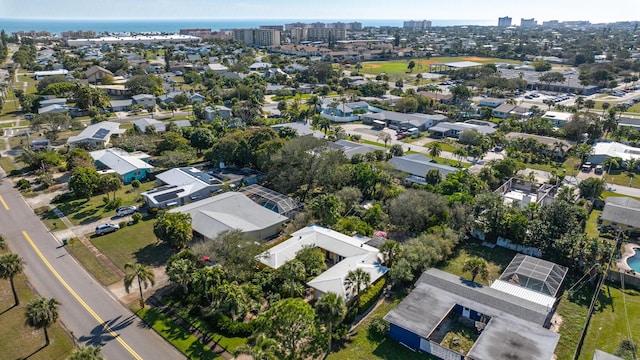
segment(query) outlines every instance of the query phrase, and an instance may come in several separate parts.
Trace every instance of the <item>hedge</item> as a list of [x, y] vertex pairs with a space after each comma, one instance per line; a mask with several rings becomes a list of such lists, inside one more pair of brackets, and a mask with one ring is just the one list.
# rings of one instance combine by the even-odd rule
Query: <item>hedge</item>
[[254, 329], [254, 322], [247, 322], [249, 323], [234, 321], [226, 315], [217, 314], [212, 317], [213, 323], [217, 325], [218, 330], [222, 333], [228, 336], [244, 337], [248, 337], [253, 333]]
[[382, 277], [376, 284], [368, 289], [365, 293], [361, 294], [360, 300], [360, 314], [365, 312], [372, 306], [377, 302], [386, 284], [386, 277]]

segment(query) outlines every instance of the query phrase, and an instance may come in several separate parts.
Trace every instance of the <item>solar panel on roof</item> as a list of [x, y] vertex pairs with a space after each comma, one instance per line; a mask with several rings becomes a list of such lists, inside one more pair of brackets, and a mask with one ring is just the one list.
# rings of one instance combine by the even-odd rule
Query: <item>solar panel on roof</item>
[[158, 202], [162, 202], [173, 199], [178, 198], [178, 193], [184, 192], [184, 189], [181, 189], [173, 191], [167, 193], [154, 196], [154, 199]]
[[93, 136], [94, 138], [103, 139], [108, 135], [110, 131], [109, 130], [104, 128], [100, 128]]

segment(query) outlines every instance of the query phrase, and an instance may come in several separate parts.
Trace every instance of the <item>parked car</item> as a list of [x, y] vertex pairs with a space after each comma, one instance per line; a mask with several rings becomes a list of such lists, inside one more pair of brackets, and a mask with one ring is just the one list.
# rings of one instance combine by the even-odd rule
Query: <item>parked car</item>
[[138, 211], [138, 208], [135, 206], [122, 206], [116, 210], [116, 216], [120, 217], [132, 214]]
[[116, 224], [107, 223], [102, 225], [97, 226], [95, 231], [96, 235], [102, 235], [110, 233], [119, 230], [120, 226]]
[[601, 165], [596, 165], [594, 169], [594, 173], [599, 175], [602, 174], [603, 174], [603, 166]]

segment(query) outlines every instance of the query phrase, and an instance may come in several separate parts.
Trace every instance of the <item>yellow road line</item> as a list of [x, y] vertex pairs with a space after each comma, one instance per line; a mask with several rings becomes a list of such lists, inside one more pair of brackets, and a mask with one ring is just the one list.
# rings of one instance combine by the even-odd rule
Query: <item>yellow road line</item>
[[5, 201], [2, 197], [1, 195], [0, 197], [0, 203], [2, 203], [2, 204], [6, 211], [7, 210], [8, 212], [9, 208]]
[[44, 256], [27, 233], [26, 231], [22, 231], [23, 235], [50, 271], [80, 304], [83, 307], [102, 325], [104, 329], [120, 343], [135, 359], [142, 360], [142, 359], [125, 341], [120, 338], [118, 334], [111, 329], [82, 299], [66, 282], [52, 266]]

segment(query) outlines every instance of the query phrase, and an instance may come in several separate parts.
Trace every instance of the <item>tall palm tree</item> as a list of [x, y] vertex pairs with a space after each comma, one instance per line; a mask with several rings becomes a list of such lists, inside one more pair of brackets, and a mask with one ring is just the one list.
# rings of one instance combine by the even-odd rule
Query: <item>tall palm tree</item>
[[606, 160], [601, 164], [606, 167], [607, 167], [607, 175], [609, 175], [612, 167], [616, 169], [620, 167], [620, 165], [616, 158], [615, 157], [607, 156]]
[[104, 356], [102, 356], [101, 351], [101, 347], [89, 345], [90, 346], [83, 346], [75, 350], [66, 360], [104, 360]]
[[464, 272], [471, 272], [472, 276], [471, 282], [474, 282], [477, 275], [481, 275], [481, 278], [486, 279], [488, 275], [487, 263], [484, 259], [476, 257], [471, 257], [464, 262], [462, 270]]
[[283, 266], [278, 269], [278, 276], [288, 285], [284, 288], [290, 292], [289, 297], [295, 297], [296, 284], [304, 280], [306, 276], [306, 272], [304, 264], [298, 260], [294, 259], [285, 263]]
[[315, 115], [317, 112], [318, 106], [321, 105], [322, 101], [321, 100], [318, 96], [314, 95], [308, 99], [306, 103], [309, 107], [309, 109], [312, 115]]
[[352, 292], [355, 291], [356, 295], [355, 301], [357, 310], [359, 311], [360, 303], [360, 299], [361, 291], [368, 287], [371, 281], [369, 273], [360, 268], [354, 270], [350, 270], [345, 278], [344, 283], [348, 291]]
[[389, 133], [382, 131], [381, 131], [377, 138], [379, 140], [383, 141], [385, 146], [386, 147], [387, 147], [387, 143], [391, 141], [391, 137]]
[[327, 354], [331, 353], [332, 331], [333, 324], [343, 320], [346, 314], [346, 306], [343, 297], [335, 293], [330, 292], [320, 297], [316, 305], [316, 312], [319, 319], [327, 324], [328, 335], [329, 341]]
[[577, 156], [581, 159], [581, 164], [585, 161], [585, 157], [586, 158], [593, 153], [593, 149], [591, 145], [585, 143], [581, 143], [575, 147], [575, 152]]
[[52, 298], [49, 299], [45, 298], [32, 299], [27, 305], [26, 310], [26, 324], [33, 327], [36, 329], [43, 329], [45, 337], [45, 347], [50, 344], [47, 328], [52, 324], [55, 323], [59, 316], [57, 306], [61, 304], [56, 300]]
[[433, 142], [428, 145], [429, 153], [429, 155], [433, 157], [439, 157], [441, 153], [441, 146], [439, 142]]
[[400, 244], [396, 241], [392, 240], [388, 240], [380, 245], [380, 250], [383, 256], [384, 262], [388, 268], [392, 266], [394, 261], [398, 255], [400, 251]]
[[602, 114], [603, 118], [604, 117], [605, 112], [609, 109], [611, 105], [609, 104], [611, 103], [605, 102], [601, 105], [603, 111]]
[[155, 276], [152, 270], [143, 265], [137, 263], [133, 264], [128, 262], [125, 266], [125, 271], [128, 271], [124, 278], [124, 283], [126, 292], [128, 293], [135, 278], [137, 280], [139, 289], [140, 297], [140, 306], [144, 308], [144, 301], [142, 289], [144, 284], [145, 290], [150, 284], [151, 286], [155, 285]]
[[626, 173], [630, 180], [629, 183], [630, 188], [632, 186], [632, 182], [635, 176], [635, 171], [638, 166], [640, 163], [637, 159], [633, 158], [628, 159], [630, 160], [626, 160]]
[[278, 343], [277, 341], [267, 337], [265, 334], [261, 333], [254, 338], [249, 340], [252, 346], [246, 345], [239, 347], [234, 351], [233, 355], [237, 357], [241, 355], [248, 355], [252, 356], [254, 360], [279, 360], [275, 353], [278, 348]]
[[16, 254], [10, 253], [4, 255], [0, 257], [0, 278], [4, 279], [8, 279], [10, 282], [14, 298], [14, 306], [19, 306], [19, 298], [15, 286], [14, 281], [14, 277], [23, 271], [23, 263], [21, 258]]

